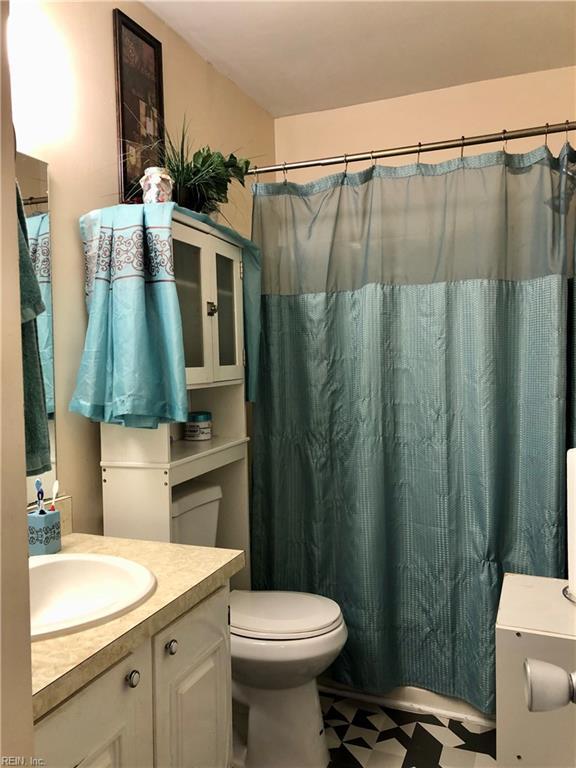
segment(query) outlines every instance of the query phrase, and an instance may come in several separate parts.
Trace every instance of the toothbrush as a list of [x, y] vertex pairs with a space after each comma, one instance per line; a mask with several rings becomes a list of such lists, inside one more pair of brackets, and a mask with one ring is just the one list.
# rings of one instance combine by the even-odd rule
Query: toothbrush
[[49, 511], [55, 511], [56, 507], [55, 506], [55, 501], [56, 501], [59, 489], [59, 481], [55, 480], [52, 487], [52, 500], [51, 504], [49, 508]]
[[40, 478], [37, 478], [35, 482], [35, 486], [37, 494], [37, 511], [39, 512], [43, 510], [43, 501], [44, 494], [42, 486], [42, 482]]

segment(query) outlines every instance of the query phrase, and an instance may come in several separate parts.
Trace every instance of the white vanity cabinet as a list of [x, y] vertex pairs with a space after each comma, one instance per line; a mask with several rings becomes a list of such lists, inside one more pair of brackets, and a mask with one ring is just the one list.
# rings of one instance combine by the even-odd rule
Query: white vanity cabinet
[[154, 710], [155, 726], [155, 765], [160, 767], [169, 766], [187, 766], [201, 768], [225, 768], [229, 765], [231, 724], [231, 691], [230, 650], [228, 626], [228, 593], [224, 589], [155, 636], [153, 643], [155, 704]]
[[222, 587], [157, 634], [35, 724], [35, 752], [47, 768], [225, 768], [229, 765], [231, 735], [231, 681], [228, 616], [229, 589]]
[[36, 755], [47, 768], [120, 768], [120, 766], [145, 768], [153, 765], [153, 717], [152, 658], [150, 642], [147, 642], [73, 696], [37, 723], [34, 730]]

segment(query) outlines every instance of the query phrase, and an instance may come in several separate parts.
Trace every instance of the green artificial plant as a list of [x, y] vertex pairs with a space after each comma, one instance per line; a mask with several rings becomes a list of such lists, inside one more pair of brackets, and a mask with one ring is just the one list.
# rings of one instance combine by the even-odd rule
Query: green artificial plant
[[211, 150], [209, 146], [204, 146], [193, 153], [188, 136], [188, 127], [184, 120], [181, 133], [176, 142], [166, 130], [163, 163], [174, 181], [173, 198], [179, 205], [195, 211], [210, 214], [217, 212], [221, 204], [228, 202], [228, 186], [235, 179], [244, 186], [244, 178], [251, 162], [231, 154], [226, 157], [220, 152]]

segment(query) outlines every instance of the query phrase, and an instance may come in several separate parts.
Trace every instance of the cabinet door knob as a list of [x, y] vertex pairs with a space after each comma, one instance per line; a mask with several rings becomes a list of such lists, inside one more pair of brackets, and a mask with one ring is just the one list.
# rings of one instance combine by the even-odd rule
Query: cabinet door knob
[[169, 655], [174, 655], [177, 653], [178, 647], [178, 642], [176, 639], [172, 639], [165, 644], [165, 649]]
[[217, 306], [214, 302], [208, 301], [207, 304], [207, 315], [209, 316], [215, 316], [218, 310]]
[[136, 688], [139, 684], [141, 676], [139, 670], [133, 670], [127, 674], [125, 679], [127, 683], [130, 688]]

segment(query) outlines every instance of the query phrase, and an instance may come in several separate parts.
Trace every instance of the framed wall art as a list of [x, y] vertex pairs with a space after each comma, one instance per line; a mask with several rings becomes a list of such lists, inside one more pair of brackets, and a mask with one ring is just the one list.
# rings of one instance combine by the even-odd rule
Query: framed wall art
[[163, 98], [162, 47], [160, 42], [118, 9], [113, 11], [115, 44], [117, 112], [120, 186], [120, 201], [130, 203], [142, 202], [142, 192], [139, 183], [146, 167], [161, 165], [164, 145], [164, 119]]

